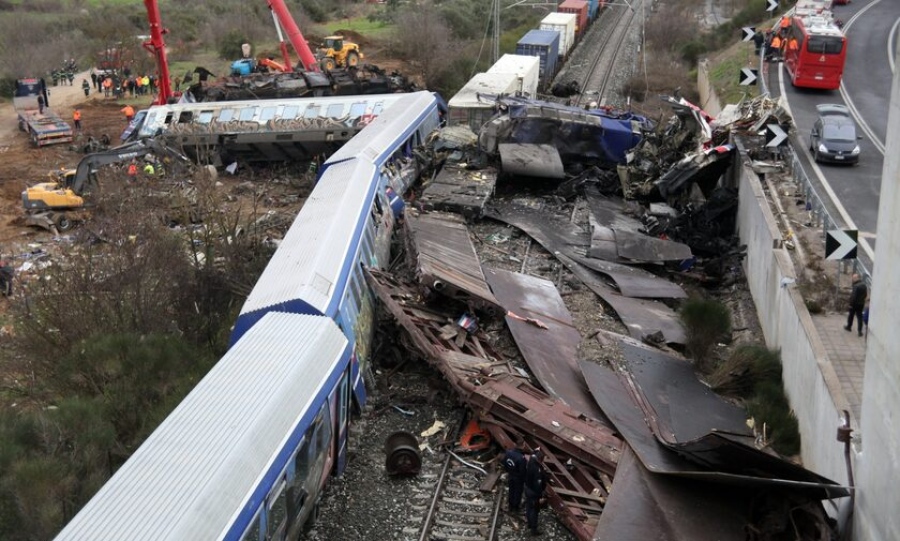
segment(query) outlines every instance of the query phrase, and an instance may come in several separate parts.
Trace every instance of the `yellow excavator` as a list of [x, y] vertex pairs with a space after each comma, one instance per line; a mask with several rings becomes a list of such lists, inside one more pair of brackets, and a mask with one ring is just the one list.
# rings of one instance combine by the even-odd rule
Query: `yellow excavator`
[[337, 67], [352, 68], [357, 67], [359, 63], [364, 57], [357, 44], [350, 42], [344, 41], [344, 37], [339, 35], [333, 35], [324, 38], [323, 46], [319, 48], [318, 55], [320, 67], [325, 71], [331, 71]]
[[128, 162], [151, 153], [161, 158], [169, 158], [178, 163], [189, 163], [189, 159], [179, 152], [154, 139], [145, 139], [136, 141], [111, 149], [86, 155], [74, 169], [59, 171], [57, 181], [40, 183], [25, 189], [22, 193], [23, 206], [26, 212], [26, 223], [51, 230], [64, 231], [71, 229], [74, 224], [85, 219], [85, 198], [89, 198], [91, 189], [96, 185], [96, 174], [97, 168], [104, 165]]

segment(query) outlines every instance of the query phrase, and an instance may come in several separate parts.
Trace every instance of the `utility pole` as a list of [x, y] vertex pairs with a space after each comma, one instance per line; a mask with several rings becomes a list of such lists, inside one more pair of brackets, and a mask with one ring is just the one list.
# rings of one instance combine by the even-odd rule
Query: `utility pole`
[[500, 29], [500, 6], [501, 0], [492, 0], [492, 23], [493, 31], [492, 44], [491, 63], [492, 65], [499, 60], [500, 42], [500, 38], [501, 34]]

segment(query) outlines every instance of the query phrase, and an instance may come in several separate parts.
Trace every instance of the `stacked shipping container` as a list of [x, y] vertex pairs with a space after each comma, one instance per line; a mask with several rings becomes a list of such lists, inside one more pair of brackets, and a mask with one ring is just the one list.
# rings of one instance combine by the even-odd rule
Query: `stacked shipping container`
[[531, 30], [520, 39], [516, 47], [516, 55], [535, 56], [539, 57], [541, 88], [547, 88], [556, 73], [559, 55], [560, 32], [548, 30]]
[[557, 31], [560, 35], [559, 50], [559, 56], [560, 60], [565, 59], [574, 46], [575, 38], [575, 30], [577, 17], [575, 14], [555, 12], [547, 15], [541, 22], [539, 28], [541, 30]]
[[575, 31], [577, 36], [581, 36], [586, 29], [589, 23], [588, 12], [588, 2], [585, 0], [565, 0], [558, 6], [557, 11], [561, 13], [571, 13], [575, 14], [577, 18]]

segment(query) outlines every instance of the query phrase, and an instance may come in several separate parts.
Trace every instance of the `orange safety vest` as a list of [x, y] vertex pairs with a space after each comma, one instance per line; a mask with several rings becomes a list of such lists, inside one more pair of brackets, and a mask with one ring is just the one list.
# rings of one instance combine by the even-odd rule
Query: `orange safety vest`
[[138, 172], [137, 166], [135, 163], [131, 163], [128, 167], [127, 174], [130, 176], [137, 176], [137, 172]]
[[791, 25], [791, 21], [790, 18], [785, 16], [786, 17], [782, 17], [780, 24], [780, 27], [783, 29], [787, 28]]
[[129, 119], [131, 119], [134, 115], [135, 113], [133, 108], [129, 105], [120, 110], [125, 114], [125, 116]]
[[774, 36], [771, 42], [771, 47], [774, 49], [780, 49], [781, 47], [781, 40], [778, 36]]
[[82, 120], [81, 119], [81, 115], [80, 111], [75, 110], [73, 114], [73, 120], [78, 121]]

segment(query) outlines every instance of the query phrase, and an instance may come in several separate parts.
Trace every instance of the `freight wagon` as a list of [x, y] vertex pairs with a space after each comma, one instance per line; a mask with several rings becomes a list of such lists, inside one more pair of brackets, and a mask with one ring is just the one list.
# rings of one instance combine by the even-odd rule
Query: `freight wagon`
[[515, 95], [520, 80], [516, 73], [478, 73], [448, 101], [449, 113], [448, 125], [468, 125], [477, 135], [481, 128], [495, 114], [495, 97], [501, 95]]
[[516, 55], [538, 56], [540, 63], [540, 89], [546, 89], [552, 82], [558, 68], [560, 34], [556, 31], [540, 30], [531, 30], [520, 39], [516, 47]]

